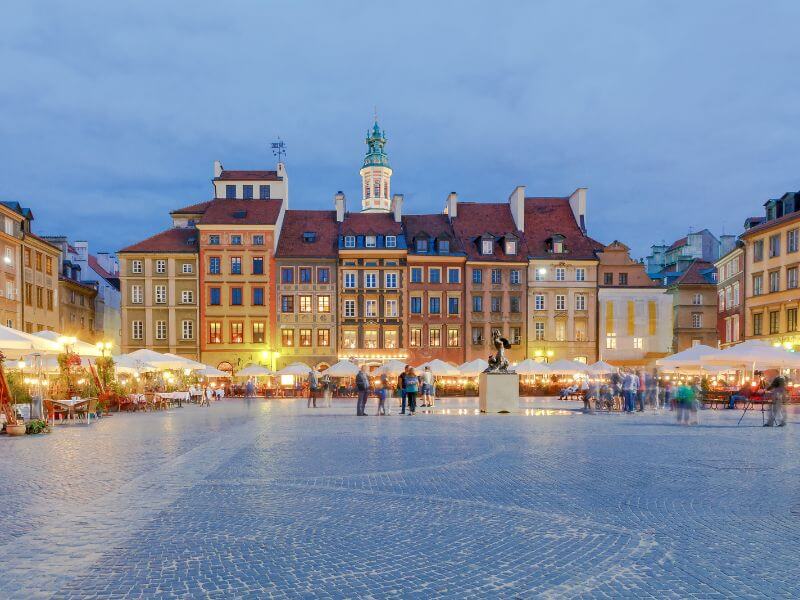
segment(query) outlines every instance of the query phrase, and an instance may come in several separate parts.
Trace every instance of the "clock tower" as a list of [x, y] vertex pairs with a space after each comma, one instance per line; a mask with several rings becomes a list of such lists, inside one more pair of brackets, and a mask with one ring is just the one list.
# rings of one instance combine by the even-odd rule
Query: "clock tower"
[[388, 157], [384, 151], [386, 141], [385, 132], [381, 130], [376, 118], [372, 131], [367, 131], [366, 143], [368, 147], [360, 173], [362, 180], [362, 212], [388, 212], [391, 208], [391, 192], [390, 183], [392, 170], [389, 166]]

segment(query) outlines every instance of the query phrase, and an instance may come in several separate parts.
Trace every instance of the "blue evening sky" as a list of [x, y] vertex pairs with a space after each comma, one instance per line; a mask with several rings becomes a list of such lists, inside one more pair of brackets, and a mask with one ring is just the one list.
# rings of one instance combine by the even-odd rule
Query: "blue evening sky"
[[579, 186], [588, 187], [589, 234], [604, 242], [622, 239], [641, 257], [652, 243], [682, 237], [690, 227], [737, 234], [745, 217], [761, 213], [763, 201], [800, 188], [800, 34], [800, 1], [730, 1], [374, 2], [160, 1], [40, 2], [33, 0], [5, 0], [0, 25], [0, 199], [20, 201], [34, 209], [36, 232], [90, 240], [92, 250], [114, 250], [168, 227], [168, 209], [210, 198], [213, 159], [230, 168], [275, 168], [269, 144], [279, 135], [287, 142], [292, 207], [329, 208], [335, 191], [344, 189], [353, 210], [359, 205], [359, 169], [375, 105], [388, 136], [394, 192], [405, 194], [408, 212], [441, 211], [447, 192], [457, 191], [462, 200], [504, 201], [516, 184], [526, 185], [530, 195], [567, 195]]

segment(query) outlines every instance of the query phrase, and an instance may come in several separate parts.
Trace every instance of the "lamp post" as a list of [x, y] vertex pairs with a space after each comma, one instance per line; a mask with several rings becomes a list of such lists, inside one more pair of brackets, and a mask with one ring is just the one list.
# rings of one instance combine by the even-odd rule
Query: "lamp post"
[[107, 351], [110, 355], [110, 351], [113, 346], [113, 343], [109, 341], [100, 341], [96, 343], [96, 346], [101, 353], [101, 357], [105, 358]]

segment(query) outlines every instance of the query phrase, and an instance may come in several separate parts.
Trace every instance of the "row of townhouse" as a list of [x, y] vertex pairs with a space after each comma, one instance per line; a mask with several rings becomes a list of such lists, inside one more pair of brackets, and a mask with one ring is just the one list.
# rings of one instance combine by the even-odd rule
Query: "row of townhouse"
[[[228, 171], [215, 162], [212, 199], [172, 211], [172, 227], [120, 251], [123, 351], [144, 347], [181, 354], [225, 370], [236, 370], [254, 362], [277, 368], [298, 360], [321, 367], [346, 358], [373, 365], [392, 358], [416, 364], [435, 358], [457, 363], [490, 355], [492, 330], [499, 330], [511, 343], [510, 358], [515, 361], [530, 357], [542, 360], [569, 358], [592, 363], [600, 358], [598, 288], [606, 287], [610, 306], [616, 301], [629, 306], [619, 288], [639, 296], [633, 306], [659, 325], [631, 331], [605, 316], [604, 341], [619, 334], [609, 352], [621, 361], [645, 361], [668, 353], [670, 340], [663, 342], [659, 323], [672, 320], [670, 311], [657, 301], [657, 313], [649, 302], [666, 291], [648, 279], [645, 292], [634, 290], [639, 280], [600, 286], [600, 273], [642, 269], [622, 243], [607, 250], [586, 233], [586, 190], [582, 188], [565, 197], [530, 197], [518, 186], [504, 203], [462, 202], [454, 192], [447, 197], [441, 213], [404, 215], [402, 195], [390, 193], [392, 172], [384, 148], [386, 137], [377, 125], [366, 135], [368, 150], [361, 168], [362, 192], [360, 211], [348, 211], [344, 193], [334, 195], [332, 210], [290, 210], [288, 175], [282, 162], [274, 171]], [[643, 340], [628, 345], [633, 336]]]

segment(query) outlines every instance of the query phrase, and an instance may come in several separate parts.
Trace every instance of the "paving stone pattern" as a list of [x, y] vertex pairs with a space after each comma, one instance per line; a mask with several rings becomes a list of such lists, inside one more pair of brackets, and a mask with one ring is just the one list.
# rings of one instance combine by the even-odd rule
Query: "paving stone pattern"
[[[736, 427], [739, 411], [703, 411], [701, 427], [675, 426], [671, 414], [596, 415], [540, 410], [531, 415], [478, 416], [469, 400], [443, 401], [431, 415], [358, 418], [349, 404], [309, 411], [298, 401], [228, 400], [208, 408], [191, 406], [162, 413], [111, 416], [91, 426], [59, 427], [50, 435], [20, 439], [0, 438], [0, 598], [311, 598], [421, 598], [454, 597], [649, 598], [800, 597], [800, 469], [797, 434], [800, 416], [793, 412], [789, 427], [763, 430], [758, 412]], [[536, 401], [527, 408], [565, 408], [565, 403]]]

